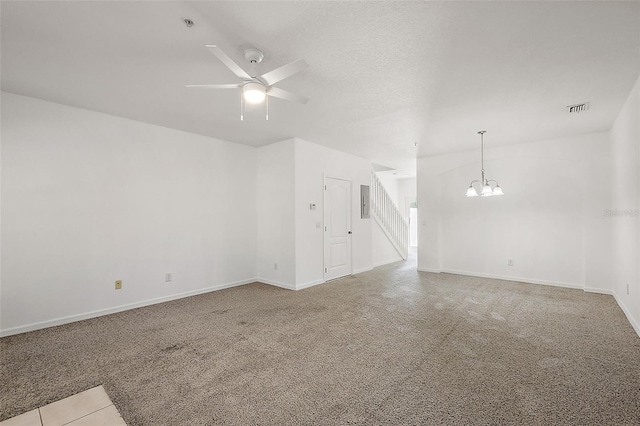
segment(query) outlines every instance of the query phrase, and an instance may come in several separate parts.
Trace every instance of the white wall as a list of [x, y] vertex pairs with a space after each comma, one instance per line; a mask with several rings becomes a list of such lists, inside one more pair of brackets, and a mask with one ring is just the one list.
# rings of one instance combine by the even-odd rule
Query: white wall
[[295, 253], [295, 182], [294, 158], [295, 140], [292, 139], [257, 148], [257, 218], [258, 240], [257, 265], [258, 279], [262, 282], [290, 289], [295, 289], [296, 278]]
[[[352, 181], [352, 261], [353, 273], [372, 269], [371, 246], [371, 219], [361, 219], [359, 200], [360, 185], [370, 185], [371, 164], [366, 160], [300, 139], [296, 138], [258, 148], [257, 156], [258, 214], [258, 279], [263, 282], [291, 289], [301, 289], [324, 282], [324, 176]], [[316, 204], [315, 210], [310, 209], [310, 204]], [[273, 268], [276, 262], [279, 269]]]
[[[324, 228], [323, 216], [324, 208], [324, 176], [351, 181], [352, 219], [352, 266], [353, 274], [372, 269], [372, 236], [371, 219], [360, 219], [360, 185], [371, 185], [371, 163], [365, 159], [296, 138], [295, 143], [295, 202], [296, 288], [302, 288], [323, 282], [324, 254], [323, 250]], [[310, 203], [316, 204], [316, 210], [310, 210]]]
[[[371, 219], [360, 219], [359, 185], [369, 185], [371, 166], [367, 160], [295, 138], [258, 149], [3, 92], [2, 129], [2, 278], [0, 312], [0, 331], [3, 335], [26, 331], [258, 280], [294, 290], [323, 282], [323, 236], [324, 175], [352, 181], [352, 257], [354, 274], [372, 268], [372, 238]], [[114, 280], [123, 280], [123, 290], [114, 290]], [[173, 274], [173, 282], [165, 284], [165, 273]], [[316, 210], [309, 210], [309, 203], [317, 204]]]
[[409, 205], [408, 200], [415, 200], [417, 197], [417, 178], [404, 178], [397, 181], [398, 193], [398, 205], [402, 214], [404, 218], [408, 220], [409, 209]]
[[[10, 334], [252, 281], [256, 276], [256, 161], [254, 148], [89, 111], [2, 92], [2, 281], [0, 330], [4, 334]], [[114, 280], [123, 280], [123, 290], [114, 291]], [[173, 273], [173, 282], [165, 283], [165, 273]]]
[[372, 218], [372, 259], [373, 267], [376, 267], [403, 260], [402, 257], [387, 236], [385, 232], [375, 219]]
[[[468, 198], [464, 195], [471, 179], [479, 179], [480, 167], [477, 151], [418, 159], [419, 241], [418, 266], [420, 270], [450, 272], [590, 289], [598, 291], [610, 291], [610, 222], [603, 214], [610, 204], [609, 185], [609, 133], [599, 133], [560, 139], [485, 149], [485, 167], [487, 178], [498, 180], [506, 195], [502, 197], [483, 198], [479, 197]], [[514, 267], [507, 266], [508, 259], [513, 259]]]
[[[611, 130], [612, 183], [611, 190], [612, 195], [610, 219], [612, 223], [613, 283], [613, 292], [618, 302], [629, 318], [636, 331], [640, 335], [640, 231], [638, 212], [640, 205], [640, 80], [639, 78]], [[627, 283], [630, 287], [627, 295]]]

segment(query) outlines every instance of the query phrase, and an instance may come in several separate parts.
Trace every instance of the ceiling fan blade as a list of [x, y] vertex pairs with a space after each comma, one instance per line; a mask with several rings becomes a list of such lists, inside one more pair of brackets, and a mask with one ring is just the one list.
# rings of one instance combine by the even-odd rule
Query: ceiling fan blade
[[308, 66], [306, 62], [301, 59], [297, 60], [264, 74], [260, 77], [268, 86], [272, 85], [294, 74], [303, 70]]
[[300, 103], [305, 104], [309, 101], [309, 98], [275, 87], [270, 87], [267, 92], [267, 95], [270, 96], [282, 99], [296, 102]]
[[243, 85], [239, 84], [207, 84], [205, 85], [186, 85], [187, 88], [198, 88], [217, 89], [236, 89], [241, 87]]
[[215, 45], [206, 45], [206, 47], [238, 77], [244, 80], [250, 80], [253, 78], [246, 72], [228, 56], [218, 47]]

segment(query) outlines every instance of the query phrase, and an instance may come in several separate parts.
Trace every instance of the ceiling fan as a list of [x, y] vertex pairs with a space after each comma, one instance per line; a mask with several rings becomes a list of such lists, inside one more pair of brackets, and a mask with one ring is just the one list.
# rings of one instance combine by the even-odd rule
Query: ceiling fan
[[187, 85], [186, 88], [231, 89], [240, 89], [241, 99], [241, 120], [243, 120], [244, 102], [256, 104], [266, 101], [266, 117], [268, 121], [268, 98], [273, 97], [305, 104], [310, 100], [306, 97], [272, 86], [276, 83], [301, 71], [307, 67], [306, 61], [299, 59], [259, 76], [255, 76], [255, 65], [263, 60], [264, 54], [257, 49], [249, 48], [244, 51], [244, 57], [252, 65], [252, 76], [248, 73], [227, 55], [217, 45], [205, 45], [208, 49], [243, 82], [236, 84], [219, 84]]

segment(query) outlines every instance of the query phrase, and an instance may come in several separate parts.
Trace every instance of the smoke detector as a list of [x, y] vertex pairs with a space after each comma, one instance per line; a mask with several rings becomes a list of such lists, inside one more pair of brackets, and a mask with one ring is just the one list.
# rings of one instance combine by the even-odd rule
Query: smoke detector
[[572, 105], [567, 106], [567, 112], [571, 114], [578, 113], [589, 110], [590, 106], [590, 102], [585, 102], [587, 103], [583, 103]]

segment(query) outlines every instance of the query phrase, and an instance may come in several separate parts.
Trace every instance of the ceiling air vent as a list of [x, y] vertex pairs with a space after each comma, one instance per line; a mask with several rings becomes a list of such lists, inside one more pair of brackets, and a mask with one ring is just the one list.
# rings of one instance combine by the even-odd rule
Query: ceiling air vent
[[578, 104], [567, 106], [567, 111], [571, 114], [576, 113], [578, 113], [589, 110], [590, 105], [589, 101], [585, 103]]

